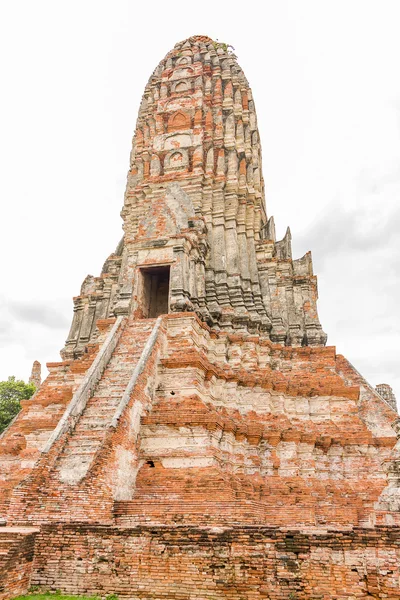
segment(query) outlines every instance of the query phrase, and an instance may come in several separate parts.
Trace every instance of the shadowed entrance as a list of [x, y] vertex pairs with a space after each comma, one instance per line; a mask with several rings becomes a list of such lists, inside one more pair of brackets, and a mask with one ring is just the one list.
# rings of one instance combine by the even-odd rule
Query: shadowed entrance
[[157, 267], [141, 269], [142, 281], [142, 294], [140, 304], [141, 304], [142, 312], [144, 318], [154, 318], [169, 312], [169, 293], [170, 271], [170, 266], [164, 267]]

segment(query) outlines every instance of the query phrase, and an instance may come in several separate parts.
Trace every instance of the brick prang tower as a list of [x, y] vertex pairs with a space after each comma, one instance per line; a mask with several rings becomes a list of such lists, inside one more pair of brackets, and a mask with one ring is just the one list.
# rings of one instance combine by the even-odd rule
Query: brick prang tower
[[317, 288], [310, 255], [292, 260], [290, 231], [277, 242], [273, 218], [266, 215], [260, 144], [254, 103], [250, 87], [230, 48], [205, 36], [196, 36], [177, 44], [154, 71], [144, 92], [134, 137], [123, 210], [124, 234], [114, 253], [106, 260], [100, 277], [87, 276], [74, 303], [74, 316], [60, 362], [48, 363], [49, 375], [0, 439], [0, 523], [0, 600], [26, 592], [30, 584], [71, 593], [138, 599], [179, 598], [185, 599], [278, 600], [400, 598], [400, 485], [399, 422], [394, 404], [381, 386], [376, 392], [345, 358], [328, 346], [316, 312]]
[[176, 46], [156, 68], [146, 87], [139, 112], [132, 150], [123, 213], [125, 235], [115, 254], [107, 260], [101, 278], [85, 280], [80, 297], [76, 298], [74, 320], [65, 349], [65, 356], [79, 353], [95, 334], [95, 320], [118, 314], [128, 314], [133, 310], [142, 315], [147, 311], [142, 305], [141, 278], [136, 275], [143, 265], [170, 265], [170, 312], [193, 311], [214, 330], [249, 332], [282, 344], [297, 346], [325, 345], [326, 337], [319, 322], [316, 308], [317, 286], [313, 272], [310, 252], [299, 260], [292, 260], [290, 230], [282, 241], [276, 241], [274, 221], [266, 216], [260, 145], [254, 101], [247, 81], [233, 54], [208, 38], [196, 37]]
[[387, 384], [379, 384], [376, 386], [376, 390], [387, 403], [395, 410], [397, 410], [397, 406], [396, 399], [395, 395], [391, 387]]

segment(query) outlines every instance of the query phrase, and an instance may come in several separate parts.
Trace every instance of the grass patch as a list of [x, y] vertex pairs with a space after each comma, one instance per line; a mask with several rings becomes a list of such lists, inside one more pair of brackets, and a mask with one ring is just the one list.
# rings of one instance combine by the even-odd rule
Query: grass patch
[[63, 595], [56, 593], [35, 593], [16, 597], [14, 600], [100, 600], [99, 597], [93, 596], [90, 597], [86, 596], [80, 596]]
[[47, 592], [38, 586], [33, 586], [29, 589], [29, 593], [25, 595], [19, 596], [12, 600], [101, 600], [103, 597], [103, 600], [119, 600], [118, 595], [114, 594], [109, 594], [105, 596], [94, 596], [72, 595], [65, 595], [60, 592], [62, 591]]

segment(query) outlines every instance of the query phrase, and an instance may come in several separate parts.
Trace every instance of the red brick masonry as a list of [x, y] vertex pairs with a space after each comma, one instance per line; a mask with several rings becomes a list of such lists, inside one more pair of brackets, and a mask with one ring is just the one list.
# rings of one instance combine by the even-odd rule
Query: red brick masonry
[[351, 531], [314, 531], [284, 530], [271, 527], [198, 528], [185, 526], [124, 528], [93, 526], [83, 524], [67, 525], [44, 525], [37, 541], [35, 565], [32, 583], [54, 589], [60, 588], [67, 592], [104, 595], [115, 592], [122, 597], [154, 599], [227, 598], [234, 600], [253, 599], [284, 600], [338, 600], [382, 598], [400, 599], [400, 528], [378, 527], [372, 530], [357, 528]]

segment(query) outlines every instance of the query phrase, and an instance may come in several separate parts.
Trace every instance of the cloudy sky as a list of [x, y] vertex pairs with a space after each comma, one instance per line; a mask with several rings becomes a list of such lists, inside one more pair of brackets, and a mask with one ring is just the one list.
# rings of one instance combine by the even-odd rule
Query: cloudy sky
[[137, 2], [130, 0], [4, 0], [0, 6], [0, 44], [1, 76], [0, 115], [1, 203], [0, 380], [12, 374], [27, 379], [34, 358], [44, 363], [57, 360], [67, 334], [72, 314], [72, 295], [77, 295], [86, 274], [98, 275], [106, 256], [113, 251], [121, 235], [121, 210], [132, 135], [143, 88], [156, 65], [176, 42], [198, 33], [232, 44], [253, 89], [259, 119], [268, 214], [274, 216], [280, 236], [290, 224], [296, 258], [310, 249], [319, 281], [319, 313], [330, 344], [335, 346], [373, 383], [390, 383], [400, 398], [399, 312], [400, 212], [400, 35], [400, 1], [394, 0], [267, 0], [257, 3], [203, 1], [198, 3]]

